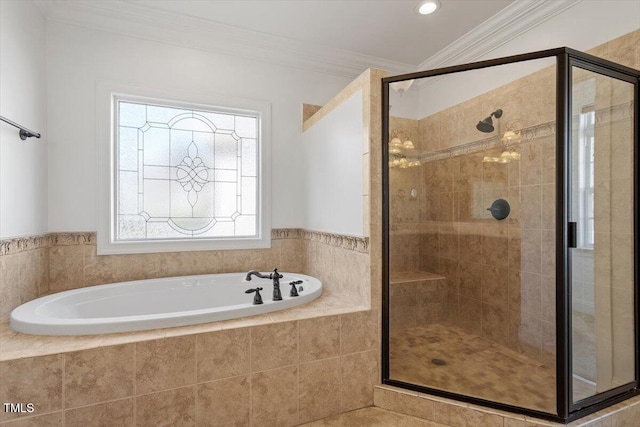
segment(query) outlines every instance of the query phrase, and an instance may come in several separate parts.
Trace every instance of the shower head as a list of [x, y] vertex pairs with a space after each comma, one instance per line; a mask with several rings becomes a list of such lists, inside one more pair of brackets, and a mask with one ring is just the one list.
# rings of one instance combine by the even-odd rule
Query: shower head
[[494, 131], [494, 128], [491, 117], [487, 117], [487, 118], [479, 122], [476, 126], [476, 128], [480, 131], [484, 133], [490, 133]]
[[476, 126], [478, 130], [484, 133], [492, 133], [495, 129], [493, 125], [492, 116], [498, 119], [502, 116], [503, 112], [501, 109], [497, 109], [496, 111], [492, 112], [490, 116], [479, 122]]

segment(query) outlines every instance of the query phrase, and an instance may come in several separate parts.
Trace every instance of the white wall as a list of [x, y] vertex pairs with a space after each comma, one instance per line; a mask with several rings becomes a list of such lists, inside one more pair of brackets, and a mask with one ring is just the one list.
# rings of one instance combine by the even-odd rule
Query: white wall
[[45, 74], [45, 19], [31, 2], [2, 0], [0, 4], [0, 115], [5, 117], [43, 135], [41, 139], [31, 138], [25, 141], [20, 140], [18, 130], [4, 122], [0, 123], [0, 239], [44, 233], [47, 228], [46, 214], [47, 210], [46, 184], [47, 172], [47, 138], [45, 110], [46, 105]]
[[[587, 50], [640, 28], [640, 2], [631, 0], [584, 0], [487, 54], [476, 59], [477, 61], [566, 46], [582, 51]], [[544, 67], [555, 64], [555, 60], [539, 60], [535, 62], [530, 62], [451, 75], [438, 79], [436, 83], [425, 85], [420, 92], [419, 111], [419, 118], [428, 116], [522, 77]]]
[[[305, 228], [318, 231], [359, 236], [363, 236], [363, 175], [362, 166], [363, 162], [362, 151], [364, 130], [363, 125], [363, 114], [362, 91], [358, 91], [347, 100], [317, 122], [303, 134], [302, 142], [304, 149], [304, 174], [298, 178], [304, 178], [306, 184], [305, 195]], [[291, 204], [290, 209], [299, 209], [298, 204]]]
[[297, 208], [304, 199], [304, 190], [301, 144], [301, 103], [324, 104], [343, 88], [351, 79], [278, 66], [245, 59], [104, 32], [53, 21], [47, 24], [47, 66], [49, 141], [49, 231], [93, 231], [97, 229], [96, 116], [96, 81], [106, 80], [152, 88], [160, 88], [177, 94], [181, 91], [207, 93], [240, 97], [270, 102], [272, 107], [272, 224], [274, 228], [303, 226], [304, 212]]

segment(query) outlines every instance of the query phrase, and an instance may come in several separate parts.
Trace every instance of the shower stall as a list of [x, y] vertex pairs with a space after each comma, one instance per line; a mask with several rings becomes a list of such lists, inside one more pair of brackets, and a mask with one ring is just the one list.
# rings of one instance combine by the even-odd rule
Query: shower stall
[[383, 383], [390, 385], [561, 422], [571, 421], [637, 394], [639, 381], [638, 251], [639, 85], [640, 71], [567, 48], [560, 48], [383, 79], [383, 174]]

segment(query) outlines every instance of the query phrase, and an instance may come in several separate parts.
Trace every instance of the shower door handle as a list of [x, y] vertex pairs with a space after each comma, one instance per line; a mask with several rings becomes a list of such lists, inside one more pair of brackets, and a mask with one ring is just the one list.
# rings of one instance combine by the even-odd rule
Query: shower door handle
[[568, 247], [571, 248], [576, 248], [577, 246], [577, 223], [575, 222], [568, 222], [568, 228], [567, 226], [568, 234]]

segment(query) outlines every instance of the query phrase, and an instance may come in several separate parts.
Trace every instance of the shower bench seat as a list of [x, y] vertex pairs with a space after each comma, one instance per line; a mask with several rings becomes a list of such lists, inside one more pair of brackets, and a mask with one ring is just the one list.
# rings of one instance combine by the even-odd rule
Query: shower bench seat
[[446, 316], [447, 280], [445, 276], [423, 271], [408, 271], [390, 273], [389, 300], [390, 313], [389, 322], [391, 331], [396, 331], [443, 321]]

